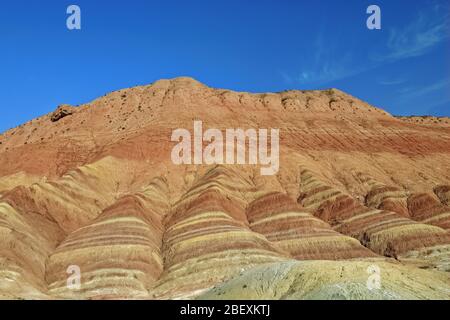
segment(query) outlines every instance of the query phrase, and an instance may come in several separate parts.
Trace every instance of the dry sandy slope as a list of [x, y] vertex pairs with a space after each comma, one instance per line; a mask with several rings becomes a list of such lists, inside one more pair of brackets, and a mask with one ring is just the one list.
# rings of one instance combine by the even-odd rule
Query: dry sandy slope
[[[261, 266], [245, 272], [199, 296], [198, 299], [250, 300], [281, 299], [304, 299], [311, 300], [336, 299], [341, 300], [345, 299], [354, 300], [368, 299], [372, 300], [437, 299], [449, 299], [449, 284], [450, 278], [448, 274], [438, 274], [397, 264], [378, 261], [350, 261], [337, 262], [321, 261], [304, 262], [292, 261], [287, 262]], [[379, 267], [381, 288], [377, 289], [375, 285], [367, 285], [369, 272]]]

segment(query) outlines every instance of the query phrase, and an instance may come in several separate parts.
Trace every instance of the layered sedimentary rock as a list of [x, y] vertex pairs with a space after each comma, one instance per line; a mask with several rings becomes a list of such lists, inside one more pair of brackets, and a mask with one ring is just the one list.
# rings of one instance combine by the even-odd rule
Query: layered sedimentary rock
[[353, 238], [345, 236], [333, 230], [328, 223], [315, 217], [309, 212], [298, 205], [290, 198], [287, 195], [279, 193], [273, 193], [262, 197], [252, 202], [247, 210], [247, 214], [250, 224], [251, 229], [256, 232], [262, 234], [270, 241], [288, 253], [293, 257], [300, 260], [328, 260], [347, 259], [376, 256], [373, 252], [362, 246], [359, 241]]
[[369, 207], [373, 208], [377, 208], [383, 210], [396, 212], [405, 216], [408, 216], [407, 201], [409, 194], [408, 192], [397, 187], [393, 186], [389, 186], [381, 183], [362, 173], [359, 173], [358, 175], [362, 183], [368, 185], [369, 190], [365, 197], [365, 204]]
[[[409, 192], [393, 186], [388, 186], [381, 183], [362, 173], [358, 173], [359, 180], [368, 187], [368, 192], [365, 198], [365, 203], [368, 207], [377, 208], [382, 210], [395, 212], [422, 223], [435, 225], [447, 230], [449, 228], [448, 224], [449, 208], [442, 204], [436, 197], [429, 193], [416, 193], [411, 195]], [[439, 186], [435, 188], [436, 192], [443, 198], [445, 203], [445, 186]]]
[[1, 201], [0, 206], [0, 298], [13, 298], [17, 299], [34, 298], [46, 298], [45, 293], [47, 289], [47, 284], [45, 280], [46, 262], [49, 255], [55, 250], [57, 243], [64, 238], [64, 233], [55, 222], [34, 213], [25, 213], [18, 211], [7, 203]]
[[19, 209], [23, 212], [32, 212], [37, 213], [56, 221], [61, 228], [66, 232], [70, 232], [85, 225], [99, 215], [105, 207], [113, 203], [120, 195], [121, 185], [126, 184], [129, 179], [125, 170], [116, 170], [121, 167], [120, 161], [111, 157], [107, 157], [92, 164], [81, 167], [71, 171], [54, 181], [35, 183], [29, 186], [19, 186], [4, 194], [2, 201], [6, 202]]
[[[272, 292], [256, 295], [261, 298], [442, 298], [449, 292], [448, 275], [442, 272], [450, 269], [448, 217], [450, 174], [450, 127], [447, 119], [423, 118], [397, 118], [337, 89], [255, 94], [210, 88], [190, 78], [178, 78], [113, 92], [79, 107], [62, 106], [55, 111], [0, 134], [0, 298], [73, 298], [88, 299], [139, 298], [149, 299], [209, 297], [250, 297], [239, 279], [250, 277], [255, 281], [249, 288], [267, 287], [264, 279], [276, 273]], [[274, 176], [261, 176], [261, 165], [174, 164], [170, 155], [176, 143], [170, 139], [175, 129], [193, 130], [193, 121], [202, 121], [204, 129], [280, 129], [279, 170]], [[381, 291], [364, 292], [364, 277], [371, 262], [377, 264], [386, 275]], [[67, 286], [72, 267], [78, 267], [81, 273], [79, 289]], [[285, 286], [283, 275], [293, 282]], [[429, 279], [429, 286], [424, 286], [423, 279]]]
[[46, 178], [37, 176], [29, 175], [24, 172], [20, 172], [6, 176], [0, 178], [0, 194], [4, 194], [8, 191], [18, 186], [28, 186], [35, 183], [42, 182]]
[[450, 230], [450, 207], [445, 206], [440, 203], [437, 199], [430, 194], [426, 193], [412, 195], [408, 200], [408, 208], [410, 216], [415, 220], [423, 223], [435, 225], [442, 228], [446, 230]]
[[247, 187], [245, 181], [235, 180], [236, 185], [227, 185], [227, 178], [233, 173], [220, 167], [216, 167], [208, 172], [196, 182], [192, 188], [176, 205], [172, 213], [166, 217], [163, 251], [165, 271], [152, 294], [156, 297], [160, 298], [173, 296], [186, 298], [193, 294], [197, 294], [238, 273], [253, 266], [270, 262], [285, 260], [285, 253], [279, 250], [262, 235], [251, 231], [248, 226], [243, 206], [238, 199], [226, 195], [238, 191], [240, 185]]
[[[149, 288], [156, 282], [163, 270], [163, 262], [161, 254], [161, 250], [163, 229], [161, 220], [168, 210], [168, 202], [165, 183], [157, 180], [140, 193], [123, 197], [114, 204], [103, 211], [101, 215], [88, 225], [78, 229], [67, 237], [57, 248], [48, 261], [46, 279], [49, 284], [49, 292], [53, 295], [61, 297], [106, 298], [130, 298], [147, 297]], [[83, 279], [83, 287], [76, 291], [67, 287], [67, 271], [70, 266], [76, 266], [80, 269]]]
[[298, 200], [304, 207], [312, 209], [316, 216], [330, 223], [336, 231], [354, 237], [370, 249], [381, 255], [399, 258], [404, 257], [411, 257], [411, 252], [422, 251], [435, 252], [434, 256], [441, 256], [437, 261], [432, 257], [422, 257], [425, 259], [429, 258], [431, 263], [446, 270], [450, 267], [450, 236], [444, 229], [430, 225], [418, 223], [404, 216], [394, 212], [368, 208], [350, 196], [337, 189], [330, 186], [318, 179], [312, 171], [304, 170], [301, 175], [302, 179], [301, 187], [303, 191]]
[[448, 185], [440, 185], [442, 186], [437, 186], [434, 190], [435, 193], [439, 198], [444, 205], [450, 206], [450, 186]]

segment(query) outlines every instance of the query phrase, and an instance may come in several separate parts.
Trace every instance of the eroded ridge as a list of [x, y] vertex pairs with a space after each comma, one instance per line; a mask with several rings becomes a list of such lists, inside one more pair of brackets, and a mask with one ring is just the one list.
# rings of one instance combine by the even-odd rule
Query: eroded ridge
[[[428, 193], [412, 193], [406, 190], [403, 190], [397, 187], [388, 186], [377, 181], [367, 175], [362, 173], [357, 173], [359, 180], [369, 190], [365, 198], [365, 202], [368, 207], [376, 208], [388, 211], [393, 211], [410, 218], [421, 223], [434, 225], [449, 230], [450, 212], [450, 208], [443, 205], [435, 195]], [[435, 190], [445, 190], [441, 187], [436, 187]]]
[[126, 170], [120, 169], [123, 163], [116, 159], [111, 157], [107, 157], [92, 164], [80, 167], [71, 171], [54, 181], [40, 182], [27, 187], [23, 186], [19, 186], [4, 194], [2, 201], [5, 201], [15, 208], [23, 212], [32, 212], [37, 213], [57, 222], [60, 227], [67, 233], [74, 231], [79, 228], [86, 225], [92, 220], [96, 218], [104, 209], [115, 202], [120, 195], [120, 190], [119, 186], [125, 184], [128, 179]]
[[[101, 215], [88, 225], [80, 228], [69, 235], [51, 256], [47, 264], [47, 281], [49, 285], [49, 292], [55, 296], [67, 298], [140, 298], [148, 298], [148, 290], [152, 287], [163, 271], [163, 262], [161, 254], [162, 237], [163, 233], [162, 218], [169, 209], [165, 179], [157, 178], [149, 186], [139, 193], [122, 197], [115, 203], [103, 211]], [[68, 267], [73, 265], [78, 266], [81, 272], [82, 287], [78, 290], [68, 287], [66, 282], [68, 278], [67, 271]]]
[[251, 229], [256, 232], [263, 234], [267, 239], [283, 250], [289, 253], [295, 258], [301, 260], [330, 260], [347, 259], [376, 256], [375, 254], [360, 244], [358, 240], [341, 234], [333, 230], [328, 223], [315, 217], [309, 212], [293, 201], [288, 195], [281, 193], [271, 193], [260, 198], [252, 202], [247, 209], [247, 214]]
[[47, 285], [45, 281], [45, 270], [47, 257], [51, 254], [57, 245], [64, 237], [64, 233], [54, 221], [35, 213], [29, 212], [20, 212], [7, 203], [0, 202], [0, 298], [17, 299], [29, 299], [33, 298], [44, 299], [49, 298], [46, 294], [47, 289]]
[[445, 206], [440, 203], [433, 195], [426, 193], [419, 194], [414, 194], [408, 198], [408, 208], [410, 216], [415, 220], [420, 222], [437, 226], [442, 228], [448, 231], [450, 230], [450, 207]]
[[434, 191], [444, 205], [450, 206], [450, 185], [442, 185], [434, 188]]
[[314, 173], [308, 170], [303, 170], [301, 174], [301, 188], [302, 192], [298, 200], [304, 207], [314, 210], [314, 214], [321, 219], [330, 223], [336, 231], [356, 238], [364, 245], [376, 253], [389, 257], [402, 258], [421, 257], [433, 266], [445, 269], [449, 268], [450, 236], [444, 229], [435, 226], [418, 223], [404, 216], [394, 212], [368, 208], [340, 190], [330, 186], [318, 179]]
[[[218, 166], [206, 173], [194, 186], [175, 206], [171, 214], [166, 217], [163, 251], [165, 267], [165, 271], [153, 293], [154, 298], [175, 297], [190, 297], [200, 293], [250, 267], [265, 263], [284, 260], [286, 255], [274, 246], [262, 235], [251, 231], [248, 226], [242, 201], [238, 201], [227, 195], [239, 192], [239, 188], [220, 182], [226, 180], [233, 173]], [[241, 183], [245, 185], [245, 181], [233, 180], [238, 187]]]
[[369, 207], [389, 211], [395, 212], [408, 217], [407, 200], [410, 194], [410, 193], [397, 187], [393, 186], [386, 185], [377, 181], [369, 176], [361, 172], [357, 175], [362, 184], [367, 186], [369, 190], [365, 198], [365, 204]]
[[[220, 297], [249, 297], [262, 287], [269, 290], [256, 298], [367, 298], [433, 298], [448, 294], [448, 273], [419, 268], [450, 270], [448, 210], [450, 203], [450, 128], [443, 119], [422, 119], [418, 122], [401, 120], [337, 89], [254, 94], [211, 88], [189, 78], [156, 81], [151, 85], [119, 90], [77, 108], [68, 106], [0, 134], [0, 299], [68, 298], [95, 299], [128, 298], [172, 298], [195, 297], [212, 287], [227, 287], [227, 279], [244, 276], [244, 282], [226, 294], [219, 290]], [[170, 157], [174, 144], [170, 138], [174, 128], [193, 128], [193, 122], [201, 120], [205, 128], [280, 129], [280, 171], [274, 176], [262, 176], [257, 165], [175, 165]], [[379, 263], [387, 294], [362, 293], [367, 279], [367, 268]], [[81, 289], [67, 290], [68, 267], [79, 264], [81, 275]], [[263, 268], [264, 281], [254, 277], [253, 267]], [[280, 286], [274, 284], [274, 274], [278, 277]], [[341, 261], [312, 260], [308, 259], [337, 259]]]

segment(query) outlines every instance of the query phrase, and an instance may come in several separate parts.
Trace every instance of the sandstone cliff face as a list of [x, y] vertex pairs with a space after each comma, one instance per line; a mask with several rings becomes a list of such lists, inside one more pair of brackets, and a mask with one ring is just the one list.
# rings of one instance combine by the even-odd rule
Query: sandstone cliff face
[[[68, 298], [91, 299], [133, 298], [156, 299], [186, 298], [450, 298], [450, 236], [449, 232], [450, 128], [448, 119], [396, 118], [336, 89], [321, 91], [288, 91], [280, 93], [252, 94], [210, 88], [190, 78], [157, 81], [151, 85], [117, 91], [79, 107], [62, 106], [54, 112], [0, 134], [0, 298]], [[205, 128], [280, 129], [280, 169], [276, 176], [261, 176], [257, 165], [173, 165], [170, 156], [174, 142], [170, 141], [172, 130], [180, 128], [192, 130], [194, 120], [202, 120]], [[365, 287], [366, 269], [375, 264], [384, 275], [381, 292], [370, 291]], [[75, 265], [81, 270], [81, 288], [76, 290], [67, 287], [68, 267]]]

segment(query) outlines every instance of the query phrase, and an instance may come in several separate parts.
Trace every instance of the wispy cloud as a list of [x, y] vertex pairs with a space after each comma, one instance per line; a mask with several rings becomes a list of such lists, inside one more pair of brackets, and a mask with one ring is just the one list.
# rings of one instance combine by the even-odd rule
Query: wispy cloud
[[292, 77], [285, 75], [285, 79], [289, 79], [292, 83], [294, 81], [301, 84], [320, 84], [334, 81], [350, 77], [359, 73], [362, 72], [360, 69], [355, 69], [348, 65], [342, 62], [338, 63], [334, 63], [330, 61], [326, 61], [322, 65], [315, 68], [306, 69], [296, 76], [297, 77]]
[[372, 68], [370, 64], [355, 66], [355, 53], [349, 49], [343, 49], [340, 43], [329, 39], [325, 39], [323, 32], [320, 32], [311, 46], [313, 55], [309, 57], [302, 57], [305, 67], [302, 71], [293, 76], [285, 72], [279, 72], [287, 83], [310, 84], [322, 84], [350, 77], [358, 74]]
[[385, 61], [390, 62], [403, 59], [421, 56], [431, 51], [437, 45], [450, 37], [450, 6], [439, 3], [437, 3], [429, 10], [420, 12], [415, 20], [402, 28], [393, 28], [389, 30], [389, 35], [386, 48], [386, 53], [377, 55], [373, 58], [377, 61]]
[[398, 114], [410, 115], [411, 114], [421, 114], [423, 115], [428, 114], [444, 116], [445, 115], [449, 115], [450, 109], [448, 109], [450, 101], [450, 77], [439, 79], [431, 83], [427, 83], [414, 85], [397, 89], [391, 102], [396, 108]]
[[399, 93], [405, 98], [411, 99], [420, 97], [432, 94], [439, 91], [443, 91], [450, 92], [450, 78], [446, 78], [434, 83], [424, 86], [419, 86], [403, 88], [399, 90]]
[[[441, 2], [434, 2], [432, 6], [418, 13], [413, 21], [403, 26], [390, 28], [386, 26], [388, 36], [382, 40], [383, 42], [366, 47], [359, 45], [353, 41], [338, 36], [326, 37], [324, 32], [319, 32], [316, 38], [309, 47], [309, 55], [301, 57], [303, 66], [302, 70], [294, 75], [284, 71], [279, 72], [286, 83], [290, 83], [314, 85], [320, 85], [339, 80], [346, 79], [400, 60], [424, 55], [432, 50], [439, 44], [450, 38], [450, 6]], [[393, 79], [386, 78], [377, 80], [379, 85], [389, 86], [400, 85], [407, 82], [407, 77], [403, 75]], [[381, 48], [378, 53], [373, 54], [374, 47]]]
[[404, 84], [407, 80], [403, 78], [398, 78], [388, 79], [384, 78], [386, 79], [380, 79], [378, 80], [378, 84], [386, 86], [392, 86], [397, 85]]

